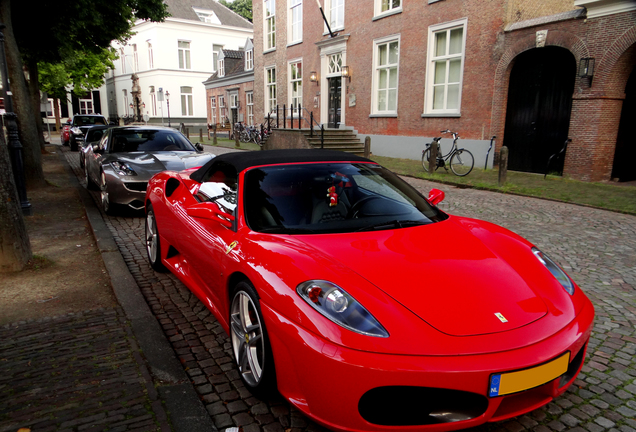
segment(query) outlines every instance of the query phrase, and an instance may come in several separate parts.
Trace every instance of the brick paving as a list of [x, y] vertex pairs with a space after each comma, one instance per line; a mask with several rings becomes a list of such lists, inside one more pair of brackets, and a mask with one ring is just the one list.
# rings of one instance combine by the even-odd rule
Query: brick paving
[[[524, 431], [625, 432], [636, 431], [636, 362], [636, 217], [556, 202], [441, 185], [414, 179], [406, 179], [425, 194], [433, 187], [445, 190], [447, 198], [439, 207], [452, 214], [483, 219], [499, 224], [527, 238], [562, 264], [595, 304], [597, 315], [585, 365], [575, 384], [561, 397], [544, 407], [509, 421], [481, 426], [475, 431]], [[325, 430], [303, 416], [285, 401], [262, 401], [252, 396], [242, 384], [232, 361], [229, 338], [203, 304], [171, 274], [154, 273], [147, 263], [143, 241], [144, 231], [144, 218], [131, 216], [108, 217], [103, 215], [128, 266], [218, 429], [241, 425], [244, 432], [293, 432]], [[81, 179], [77, 153], [66, 152], [67, 159]]]
[[107, 308], [53, 317], [18, 322], [0, 327], [0, 432], [14, 432], [22, 427], [38, 432], [58, 431], [62, 432], [95, 431], [171, 431], [166, 414], [158, 397], [151, 377], [140, 354], [131, 329], [121, 308]]

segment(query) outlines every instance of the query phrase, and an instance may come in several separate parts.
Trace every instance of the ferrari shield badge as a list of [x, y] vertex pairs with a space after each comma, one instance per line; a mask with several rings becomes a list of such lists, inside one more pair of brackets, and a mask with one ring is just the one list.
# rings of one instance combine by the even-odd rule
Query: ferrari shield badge
[[497, 312], [496, 314], [495, 312], [496, 317], [503, 323], [507, 323], [508, 321], [501, 313]]
[[226, 249], [226, 255], [230, 253], [238, 244], [238, 242], [237, 241], [233, 241]]

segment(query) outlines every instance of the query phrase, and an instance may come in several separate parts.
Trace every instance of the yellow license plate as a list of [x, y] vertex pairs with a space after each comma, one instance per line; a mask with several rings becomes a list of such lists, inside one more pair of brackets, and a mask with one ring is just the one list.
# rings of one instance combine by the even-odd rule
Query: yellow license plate
[[531, 368], [518, 371], [496, 374], [491, 375], [490, 381], [489, 394], [490, 397], [500, 396], [515, 393], [533, 388], [544, 384], [560, 376], [566, 372], [568, 368], [570, 356], [569, 351], [556, 359], [542, 365]]

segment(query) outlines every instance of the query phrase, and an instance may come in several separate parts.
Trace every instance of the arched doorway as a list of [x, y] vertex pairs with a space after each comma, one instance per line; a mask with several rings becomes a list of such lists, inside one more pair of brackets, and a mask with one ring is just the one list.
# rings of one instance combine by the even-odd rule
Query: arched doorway
[[623, 103], [620, 122], [617, 139], [613, 167], [611, 177], [618, 178], [620, 182], [627, 181], [632, 181], [636, 180], [636, 170], [634, 166], [636, 159], [636, 122], [633, 121], [636, 119], [636, 69], [634, 69], [631, 74], [627, 83], [626, 90], [626, 97]]
[[[574, 85], [576, 74], [576, 64], [574, 56], [565, 48], [549, 47], [532, 49], [521, 54], [516, 58], [510, 77], [507, 107], [504, 144], [509, 148], [509, 158], [508, 169], [519, 171], [545, 173], [549, 157], [561, 150], [568, 135]], [[563, 172], [563, 157], [551, 164], [549, 171]]]

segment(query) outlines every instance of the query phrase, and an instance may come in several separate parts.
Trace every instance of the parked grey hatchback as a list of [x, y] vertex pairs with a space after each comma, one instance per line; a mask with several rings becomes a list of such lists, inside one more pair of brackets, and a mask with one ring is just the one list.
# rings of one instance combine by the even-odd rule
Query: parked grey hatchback
[[112, 214], [118, 206], [124, 206], [134, 210], [142, 210], [148, 181], [155, 174], [164, 170], [179, 171], [201, 166], [214, 157], [213, 153], [203, 152], [203, 147], [200, 143], [193, 144], [181, 133], [171, 128], [142, 126], [131, 126], [127, 127], [114, 127], [106, 131], [100, 141], [85, 148], [85, 159], [84, 168], [88, 189], [100, 191], [102, 209], [108, 214]]

